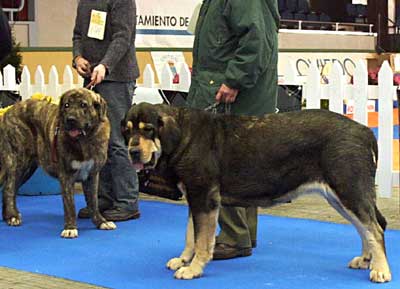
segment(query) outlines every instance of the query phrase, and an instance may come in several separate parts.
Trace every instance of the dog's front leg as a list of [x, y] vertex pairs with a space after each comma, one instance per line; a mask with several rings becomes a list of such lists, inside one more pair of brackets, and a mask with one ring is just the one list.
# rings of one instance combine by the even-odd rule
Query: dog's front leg
[[102, 230], [112, 230], [116, 228], [115, 223], [107, 221], [101, 214], [99, 210], [98, 203], [98, 195], [99, 173], [97, 172], [92, 172], [86, 180], [82, 184], [83, 189], [88, 207], [91, 209], [92, 215], [92, 221], [96, 226], [98, 228]]
[[66, 238], [74, 238], [78, 237], [78, 232], [76, 222], [76, 217], [74, 197], [73, 187], [74, 183], [73, 179], [69, 178], [65, 175], [61, 175], [59, 176], [62, 189], [62, 193], [64, 212], [64, 229], [61, 234], [61, 237]]
[[207, 191], [207, 197], [200, 194], [194, 198], [191, 195], [189, 190], [188, 193], [188, 203], [192, 214], [194, 234], [194, 246], [195, 254], [190, 264], [186, 267], [182, 267], [175, 272], [175, 278], [180, 279], [191, 279], [202, 276], [204, 266], [212, 259], [215, 242], [215, 237], [217, 220], [219, 208], [219, 189], [217, 186]]
[[166, 267], [172, 270], [176, 270], [184, 266], [192, 260], [194, 253], [194, 238], [193, 219], [192, 214], [189, 207], [189, 213], [187, 227], [186, 234], [185, 247], [183, 251], [180, 256], [180, 257], [173, 258], [168, 261]]

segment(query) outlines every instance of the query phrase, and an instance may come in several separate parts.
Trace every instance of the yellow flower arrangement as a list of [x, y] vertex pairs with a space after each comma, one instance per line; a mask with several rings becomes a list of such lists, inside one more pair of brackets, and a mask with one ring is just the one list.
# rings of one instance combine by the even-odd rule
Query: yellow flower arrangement
[[[58, 101], [54, 100], [55, 99], [51, 96], [48, 96], [41, 93], [34, 93], [31, 97], [31, 99], [38, 100], [48, 101], [50, 103], [58, 104]], [[13, 106], [11, 105], [4, 108], [0, 108], [0, 117], [9, 109]]]

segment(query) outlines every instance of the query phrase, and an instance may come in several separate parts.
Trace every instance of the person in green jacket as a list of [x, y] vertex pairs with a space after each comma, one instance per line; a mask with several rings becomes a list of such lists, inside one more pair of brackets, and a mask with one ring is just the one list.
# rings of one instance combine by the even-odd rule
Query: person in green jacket
[[[277, 71], [279, 14], [276, 0], [204, 0], [200, 9], [195, 31], [195, 39], [193, 49], [193, 57], [192, 80], [187, 99], [187, 105], [192, 108], [207, 109], [217, 103], [216, 112], [222, 112], [228, 107], [230, 114], [260, 116], [269, 113], [275, 113], [277, 98]], [[257, 233], [257, 208], [221, 207], [219, 219], [220, 232], [216, 240], [213, 259], [225, 259], [252, 255], [252, 248], [256, 247]]]

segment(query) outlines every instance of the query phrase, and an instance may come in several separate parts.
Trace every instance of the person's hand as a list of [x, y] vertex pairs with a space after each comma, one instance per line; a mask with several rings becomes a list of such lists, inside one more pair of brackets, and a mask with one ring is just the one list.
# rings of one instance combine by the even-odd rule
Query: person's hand
[[215, 98], [217, 103], [223, 102], [224, 103], [231, 103], [235, 102], [237, 96], [239, 92], [239, 90], [237, 89], [231, 88], [227, 86], [224, 84], [222, 84], [217, 93]]
[[90, 69], [90, 64], [86, 59], [81, 56], [79, 56], [74, 60], [75, 62], [76, 69], [78, 73], [78, 74], [85, 78], [89, 77], [91, 72]]
[[99, 84], [100, 83], [104, 80], [107, 70], [105, 66], [106, 65], [100, 64], [94, 68], [92, 73], [91, 76], [91, 81], [93, 85]]

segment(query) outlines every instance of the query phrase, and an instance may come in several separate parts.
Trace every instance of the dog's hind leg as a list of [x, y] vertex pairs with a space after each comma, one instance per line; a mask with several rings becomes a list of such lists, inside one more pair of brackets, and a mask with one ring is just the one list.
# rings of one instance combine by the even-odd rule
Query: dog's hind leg
[[197, 195], [194, 191], [192, 195], [189, 187], [188, 189], [188, 201], [193, 220], [194, 238], [194, 249], [195, 253], [193, 258], [189, 265], [185, 267], [182, 267], [175, 272], [174, 276], [178, 279], [191, 279], [202, 276], [203, 269], [212, 258], [215, 242], [216, 227], [220, 201], [219, 198], [219, 189], [217, 185], [208, 190], [207, 196], [201, 194]]
[[179, 257], [173, 258], [168, 261], [166, 265], [167, 267], [168, 268], [172, 270], [176, 270], [184, 266], [189, 263], [192, 259], [194, 255], [194, 237], [193, 218], [189, 207], [189, 214], [187, 226], [185, 243], [185, 247], [183, 251]]
[[[362, 240], [362, 254], [352, 259], [348, 266], [354, 269], [365, 269], [370, 268], [370, 280], [379, 283], [391, 281], [391, 274], [387, 260], [386, 255], [384, 239], [384, 231], [386, 223], [383, 217], [378, 210], [373, 200], [368, 194], [360, 197], [364, 197], [363, 200], [354, 199], [350, 202], [346, 202], [348, 207], [346, 207], [335, 192], [329, 188], [327, 188], [325, 197], [328, 201], [341, 215], [352, 223], [356, 228]], [[350, 206], [356, 206], [354, 208]]]
[[108, 221], [103, 217], [99, 210], [98, 203], [98, 193], [99, 173], [91, 173], [86, 180], [82, 182], [83, 190], [88, 207], [91, 209], [92, 215], [92, 221], [96, 226], [98, 228], [102, 230], [112, 230], [117, 228], [114, 222]]

